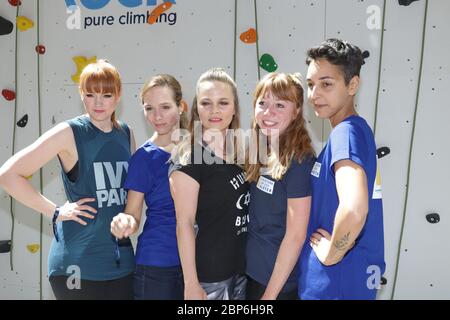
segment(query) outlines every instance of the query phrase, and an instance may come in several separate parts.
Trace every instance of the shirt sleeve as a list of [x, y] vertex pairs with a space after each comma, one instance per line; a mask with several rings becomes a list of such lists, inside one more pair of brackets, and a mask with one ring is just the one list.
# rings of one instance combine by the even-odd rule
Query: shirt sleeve
[[331, 134], [330, 139], [331, 149], [332, 155], [329, 169], [334, 173], [333, 167], [336, 162], [343, 160], [349, 160], [359, 165], [364, 168], [367, 160], [368, 152], [368, 145], [366, 141], [364, 133], [361, 128], [354, 124], [344, 122], [336, 127]]
[[310, 176], [312, 168], [314, 164], [315, 160], [314, 158], [306, 158], [300, 163], [293, 159], [286, 175], [286, 189], [288, 198], [299, 198], [311, 196], [312, 193], [311, 188], [311, 180]]
[[170, 167], [169, 168], [169, 177], [174, 171], [178, 171], [182, 172], [186, 174], [195, 180], [200, 184], [201, 182], [201, 165], [197, 165], [193, 164], [182, 165], [178, 163], [171, 163]]
[[150, 168], [150, 163], [149, 159], [148, 154], [143, 148], [139, 148], [132, 156], [129, 162], [129, 167], [127, 177], [124, 186], [125, 190], [131, 190], [143, 193], [148, 193], [151, 189], [153, 178], [152, 170]]

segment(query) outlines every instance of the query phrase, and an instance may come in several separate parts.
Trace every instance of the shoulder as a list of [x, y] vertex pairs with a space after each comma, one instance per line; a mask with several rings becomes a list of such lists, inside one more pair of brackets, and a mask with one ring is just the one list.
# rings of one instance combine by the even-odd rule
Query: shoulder
[[293, 175], [297, 176], [300, 172], [310, 173], [315, 163], [316, 159], [316, 157], [312, 155], [309, 155], [300, 160], [294, 159], [292, 159], [290, 166], [288, 170], [287, 175]]

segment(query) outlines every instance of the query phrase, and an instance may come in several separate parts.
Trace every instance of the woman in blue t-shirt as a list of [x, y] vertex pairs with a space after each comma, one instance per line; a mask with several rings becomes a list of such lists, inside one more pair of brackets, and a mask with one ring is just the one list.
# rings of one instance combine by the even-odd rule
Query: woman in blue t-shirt
[[[311, 201], [310, 171], [314, 163], [314, 153], [303, 115], [304, 92], [299, 74], [272, 73], [265, 76], [256, 86], [253, 103], [254, 109], [253, 131], [260, 136], [251, 147], [258, 148], [258, 158], [256, 162], [250, 158], [246, 167], [247, 179], [250, 183], [251, 198], [249, 210], [250, 219], [246, 255], [246, 272], [248, 276], [247, 289], [247, 299], [297, 299], [297, 270], [296, 265], [306, 237]], [[267, 158], [262, 152], [267, 150]]]
[[153, 77], [145, 84], [141, 92], [141, 98], [145, 116], [155, 131], [152, 137], [137, 150], [130, 160], [128, 175], [124, 186], [128, 191], [128, 199], [125, 212], [117, 215], [111, 223], [111, 232], [119, 239], [126, 238], [138, 231], [141, 220], [144, 199], [147, 207], [145, 224], [143, 230], [138, 239], [136, 255], [136, 270], [134, 278], [134, 291], [135, 299], [151, 299], [155, 300], [183, 299], [183, 280], [176, 238], [176, 222], [174, 206], [169, 187], [168, 173], [170, 153], [173, 146], [172, 134], [177, 127], [185, 128], [187, 121], [187, 106], [182, 97], [181, 86], [175, 78], [166, 74], [161, 74]]
[[355, 97], [359, 88], [361, 67], [364, 62], [361, 51], [357, 46], [338, 39], [329, 39], [319, 45], [308, 50], [307, 59], [308, 70], [307, 74], [308, 98], [317, 117], [328, 120], [332, 129], [326, 144], [320, 153], [311, 173], [313, 197], [308, 235], [310, 243], [301, 254], [300, 262], [299, 293], [301, 299], [375, 299], [385, 269], [382, 200], [380, 177], [377, 173], [377, 156], [375, 140], [371, 129], [365, 120], [357, 114], [355, 106]]

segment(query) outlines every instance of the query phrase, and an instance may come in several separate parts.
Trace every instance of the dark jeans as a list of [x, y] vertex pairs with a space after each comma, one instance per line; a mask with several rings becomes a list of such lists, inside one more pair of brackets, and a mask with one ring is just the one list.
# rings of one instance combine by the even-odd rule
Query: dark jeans
[[136, 270], [134, 276], [134, 298], [137, 300], [183, 300], [184, 296], [184, 284], [181, 266], [169, 267], [160, 267], [140, 265], [136, 265]]
[[49, 279], [53, 292], [57, 300], [131, 300], [133, 297], [133, 274], [128, 275], [128, 276], [114, 280], [98, 281], [85, 280], [81, 279], [81, 284], [79, 289], [68, 289], [67, 282], [68, 276], [50, 276]]
[[[246, 299], [249, 300], [260, 300], [264, 293], [267, 287], [263, 285], [251, 278], [247, 276], [247, 284], [246, 293], [247, 291]], [[297, 288], [289, 292], [280, 292], [277, 298], [277, 300], [296, 300], [300, 299], [298, 297]]]

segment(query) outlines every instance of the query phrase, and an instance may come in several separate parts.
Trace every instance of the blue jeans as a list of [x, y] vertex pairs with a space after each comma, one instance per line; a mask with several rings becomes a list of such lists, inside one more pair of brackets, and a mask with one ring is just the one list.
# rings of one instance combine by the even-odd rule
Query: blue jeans
[[184, 296], [184, 284], [181, 266], [169, 267], [160, 267], [140, 265], [136, 265], [136, 270], [134, 276], [134, 300], [183, 300]]

